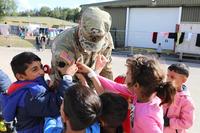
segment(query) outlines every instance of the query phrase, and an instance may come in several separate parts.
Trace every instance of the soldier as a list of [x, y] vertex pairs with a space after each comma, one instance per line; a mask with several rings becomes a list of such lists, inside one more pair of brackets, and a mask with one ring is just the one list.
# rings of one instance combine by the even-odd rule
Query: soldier
[[88, 66], [94, 69], [95, 62], [95, 58], [96, 58], [98, 54], [103, 54], [108, 60], [108, 62], [100, 74], [102, 76], [106, 77], [110, 79], [113, 79], [113, 77], [111, 59], [111, 54], [112, 50], [114, 47], [112, 38], [110, 33], [111, 21], [111, 16], [106, 12], [96, 7], [90, 7], [85, 9], [82, 13], [79, 24], [78, 26], [68, 29], [62, 33], [57, 36], [54, 40], [52, 44], [52, 73], [51, 77], [54, 83], [58, 83], [54, 81], [59, 81], [61, 77], [57, 69], [57, 66], [62, 67], [66, 65], [70, 65], [72, 62], [76, 62], [77, 60], [81, 61]]

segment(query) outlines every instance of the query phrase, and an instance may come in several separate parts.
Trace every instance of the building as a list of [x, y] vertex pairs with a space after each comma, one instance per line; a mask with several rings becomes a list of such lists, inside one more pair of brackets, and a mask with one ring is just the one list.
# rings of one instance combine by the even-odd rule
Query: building
[[[185, 32], [189, 32], [200, 33], [200, 28], [197, 30], [196, 28], [200, 26], [200, 0], [120, 0], [116, 1], [98, 3], [81, 5], [81, 7], [93, 6], [97, 6], [107, 11], [111, 14], [112, 18], [112, 24], [111, 31], [115, 45], [115, 47], [124, 47], [129, 46], [133, 47], [156, 48], [158, 47], [152, 41], [152, 33], [155, 32], [163, 33], [166, 32], [178, 32], [180, 31]], [[157, 43], [160, 42], [163, 44], [163, 48], [166, 49], [175, 50], [176, 46], [173, 39], [169, 39], [162, 36], [164, 35], [158, 35]], [[199, 49], [196, 53], [200, 53], [200, 46]]]

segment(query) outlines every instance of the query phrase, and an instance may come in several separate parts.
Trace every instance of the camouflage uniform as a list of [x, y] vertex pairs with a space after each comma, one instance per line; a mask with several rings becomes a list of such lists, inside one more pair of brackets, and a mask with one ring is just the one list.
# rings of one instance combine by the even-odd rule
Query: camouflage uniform
[[[94, 69], [96, 56], [99, 54], [103, 54], [109, 61], [100, 74], [101, 75], [110, 79], [113, 79], [113, 77], [111, 59], [111, 54], [112, 50], [114, 47], [112, 38], [110, 32], [109, 32], [111, 24], [111, 19], [110, 15], [106, 12], [101, 10], [98, 8], [88, 8], [83, 12], [80, 25], [67, 30], [60, 34], [56, 37], [52, 44], [52, 68], [53, 72], [51, 76], [53, 79], [59, 80], [60, 76], [57, 70], [57, 66], [63, 63], [69, 65], [69, 62], [74, 61], [76, 61], [80, 56], [81, 58], [83, 63], [90, 67]], [[61, 58], [61, 53], [63, 53], [64, 50], [65, 54], [64, 54], [66, 59]]]

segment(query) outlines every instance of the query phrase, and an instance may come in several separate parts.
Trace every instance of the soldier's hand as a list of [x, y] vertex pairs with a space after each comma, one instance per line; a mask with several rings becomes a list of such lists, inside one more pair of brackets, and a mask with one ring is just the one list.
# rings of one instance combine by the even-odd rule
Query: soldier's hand
[[101, 55], [99, 54], [96, 59], [95, 68], [95, 72], [96, 70], [99, 74], [100, 73], [107, 63], [108, 61], [104, 55]]
[[83, 73], [87, 73], [85, 74], [92, 72], [90, 71], [94, 71], [86, 65], [82, 63], [76, 62], [78, 63], [76, 63], [78, 68], [78, 72]]
[[78, 68], [75, 63], [74, 61], [72, 64], [67, 66], [66, 64], [64, 67], [57, 67], [58, 71], [62, 74], [60, 75], [68, 75], [75, 76], [73, 75], [77, 72]]

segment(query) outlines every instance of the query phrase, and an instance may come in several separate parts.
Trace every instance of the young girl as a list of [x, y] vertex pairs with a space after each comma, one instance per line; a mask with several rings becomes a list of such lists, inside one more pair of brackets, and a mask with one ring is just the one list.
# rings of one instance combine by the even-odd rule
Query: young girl
[[[88, 73], [88, 77], [90, 77], [94, 84], [95, 88], [98, 93], [104, 93], [104, 88], [110, 91], [129, 97], [132, 103], [131, 108], [129, 127], [130, 127], [130, 133], [134, 132], [139, 133], [163, 133], [163, 126], [164, 122], [163, 119], [163, 115], [162, 104], [167, 103], [172, 103], [174, 95], [175, 95], [176, 91], [170, 82], [164, 82], [165, 77], [165, 73], [163, 72], [161, 67], [158, 61], [152, 58], [146, 56], [138, 55], [134, 56], [134, 57], [127, 59], [126, 64], [127, 68], [126, 77], [126, 85], [116, 83], [100, 76], [95, 76], [95, 74], [91, 69], [84, 65], [79, 63], [77, 65], [79, 69], [78, 72]], [[105, 57], [101, 56], [100, 58], [97, 58], [96, 69], [101, 70], [104, 65], [106, 64]]]

